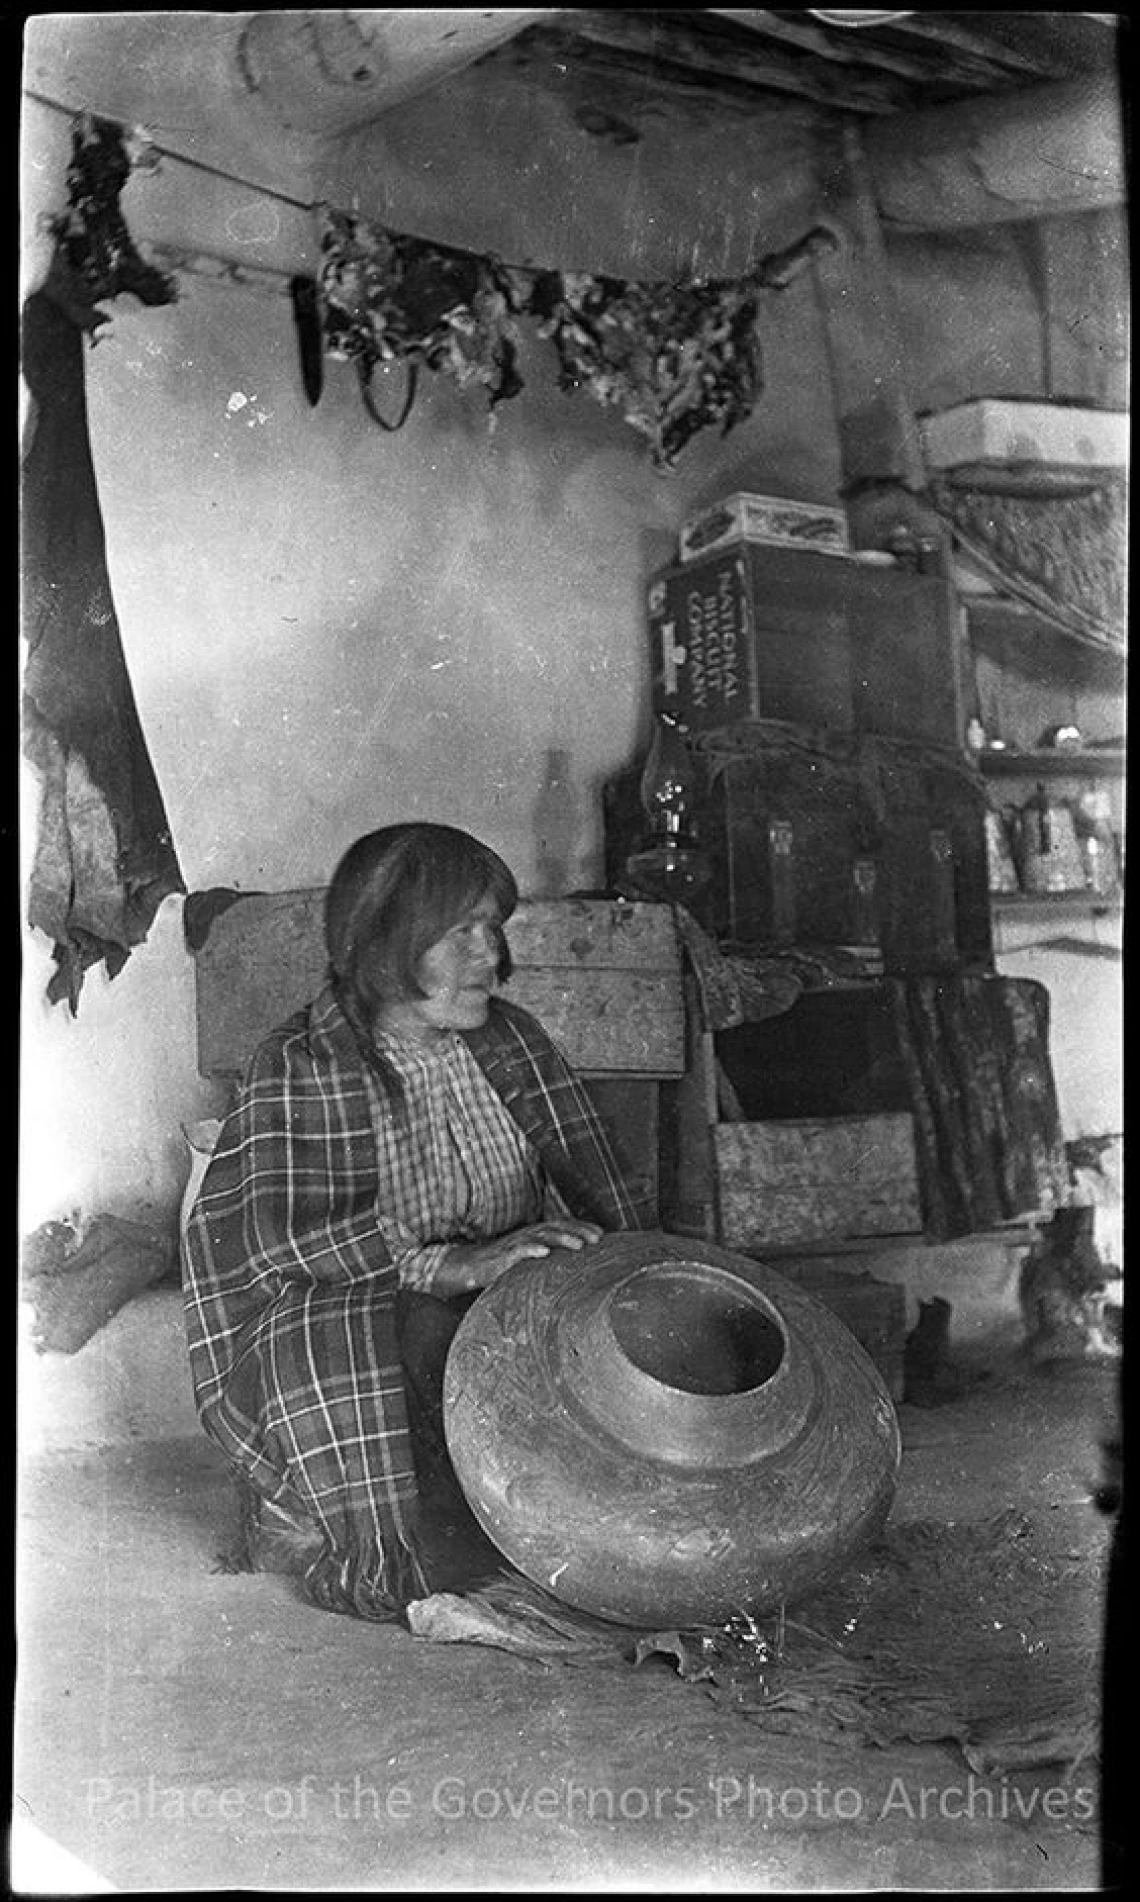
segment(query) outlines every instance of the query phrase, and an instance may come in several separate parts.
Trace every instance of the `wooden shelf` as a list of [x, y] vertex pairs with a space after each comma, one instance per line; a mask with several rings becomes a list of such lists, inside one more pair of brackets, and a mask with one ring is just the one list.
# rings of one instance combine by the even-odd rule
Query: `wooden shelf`
[[1044, 631], [1052, 638], [1073, 644], [1112, 663], [1116, 667], [1123, 667], [1126, 657], [1126, 644], [1083, 631], [1053, 617], [1046, 610], [1001, 593], [982, 593], [961, 589], [959, 597], [963, 608], [980, 631], [990, 628], [997, 632], [1004, 627]]
[[1079, 891], [1048, 894], [1019, 893], [992, 893], [990, 901], [994, 916], [1019, 917], [1031, 922], [1065, 917], [1092, 916], [1118, 916], [1124, 907], [1120, 894], [1111, 897]]
[[1052, 749], [1026, 752], [1003, 748], [982, 751], [976, 755], [980, 770], [987, 776], [1102, 778], [1123, 778], [1125, 767], [1125, 751], [1120, 748], [1090, 749]]

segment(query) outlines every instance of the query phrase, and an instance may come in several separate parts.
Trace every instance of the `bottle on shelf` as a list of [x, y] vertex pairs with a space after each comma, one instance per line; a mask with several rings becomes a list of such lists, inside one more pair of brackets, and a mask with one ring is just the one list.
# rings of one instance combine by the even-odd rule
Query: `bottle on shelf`
[[1089, 788], [1078, 797], [1073, 806], [1074, 825], [1084, 874], [1085, 887], [1092, 896], [1111, 897], [1119, 891], [1120, 879], [1109, 795], [1104, 788]]
[[1067, 805], [1050, 797], [1043, 782], [1038, 782], [1035, 793], [1019, 811], [1016, 832], [1018, 872], [1022, 889], [1028, 894], [1042, 896], [1085, 890], [1086, 876], [1078, 846], [1073, 814]]
[[986, 809], [985, 823], [989, 892], [994, 895], [1006, 895], [1016, 893], [1021, 890], [1012, 844], [1011, 822], [1016, 816], [1008, 810], [1000, 810], [991, 806]]

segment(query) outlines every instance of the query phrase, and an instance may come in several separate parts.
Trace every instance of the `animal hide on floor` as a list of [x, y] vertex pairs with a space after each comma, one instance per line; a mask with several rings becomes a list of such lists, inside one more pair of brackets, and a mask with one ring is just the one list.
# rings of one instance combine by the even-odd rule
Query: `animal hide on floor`
[[30, 1311], [32, 1343], [38, 1351], [69, 1355], [78, 1352], [128, 1301], [171, 1274], [177, 1264], [176, 1237], [170, 1231], [105, 1213], [78, 1222], [52, 1221], [41, 1226], [26, 1240], [21, 1267], [21, 1297]]
[[439, 1592], [408, 1607], [408, 1627], [423, 1641], [488, 1644], [551, 1666], [641, 1668], [657, 1658], [715, 1704], [770, 1733], [883, 1748], [902, 1743], [940, 1743], [955, 1746], [978, 1777], [999, 1776], [1049, 1763], [1089, 1768], [1099, 1756], [1098, 1601], [1104, 1578], [1087, 1560], [1056, 1553], [1029, 1516], [1012, 1510], [977, 1523], [904, 1522], [889, 1528], [841, 1577], [798, 1605], [759, 1620], [742, 1616], [727, 1625], [683, 1631], [638, 1631], [573, 1610], [508, 1568], [497, 1581], [476, 1583], [462, 1592]]

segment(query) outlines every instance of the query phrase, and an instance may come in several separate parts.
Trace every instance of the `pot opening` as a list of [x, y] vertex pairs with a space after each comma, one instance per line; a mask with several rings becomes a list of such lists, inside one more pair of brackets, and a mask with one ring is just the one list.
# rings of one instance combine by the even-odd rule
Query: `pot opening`
[[752, 1391], [771, 1379], [784, 1359], [785, 1338], [776, 1321], [739, 1291], [697, 1267], [656, 1265], [638, 1273], [616, 1293], [610, 1307], [610, 1323], [618, 1346], [635, 1367], [667, 1387], [694, 1394], [727, 1395]]

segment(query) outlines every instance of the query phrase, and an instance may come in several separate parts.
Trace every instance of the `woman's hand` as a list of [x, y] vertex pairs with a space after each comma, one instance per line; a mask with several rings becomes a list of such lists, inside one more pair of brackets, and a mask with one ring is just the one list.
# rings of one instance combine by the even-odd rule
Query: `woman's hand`
[[444, 1298], [481, 1290], [489, 1286], [519, 1260], [543, 1258], [556, 1248], [578, 1250], [599, 1240], [605, 1231], [596, 1224], [569, 1217], [558, 1217], [529, 1225], [484, 1242], [452, 1245], [446, 1262], [437, 1273], [433, 1292]]

